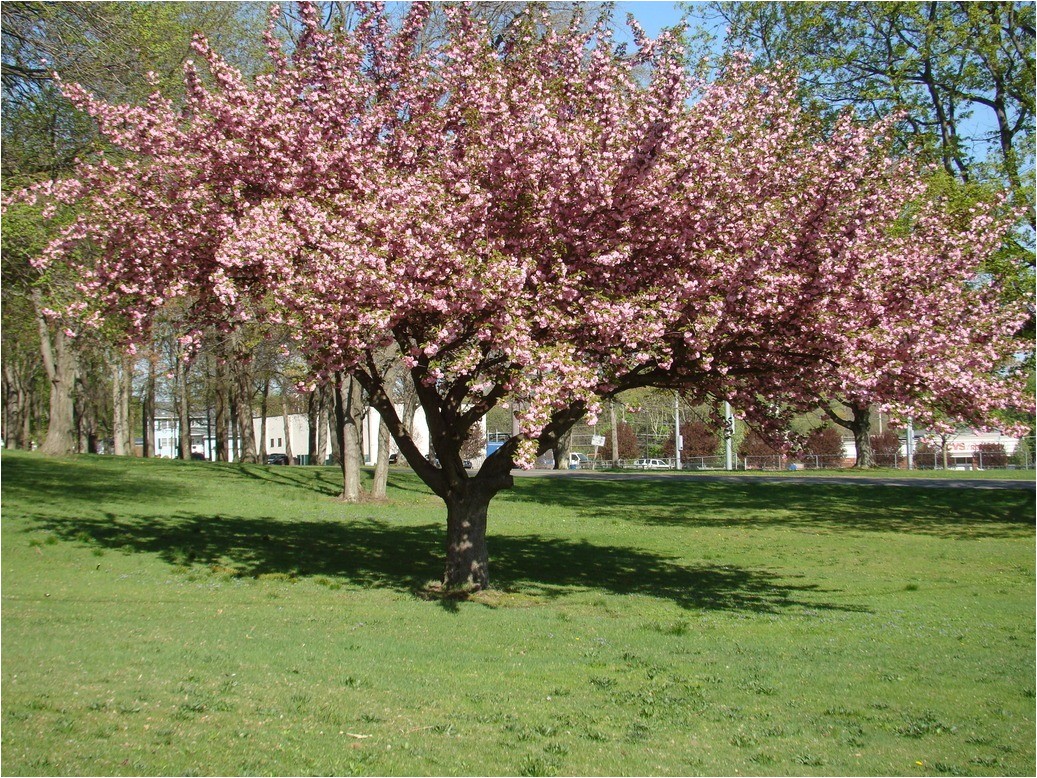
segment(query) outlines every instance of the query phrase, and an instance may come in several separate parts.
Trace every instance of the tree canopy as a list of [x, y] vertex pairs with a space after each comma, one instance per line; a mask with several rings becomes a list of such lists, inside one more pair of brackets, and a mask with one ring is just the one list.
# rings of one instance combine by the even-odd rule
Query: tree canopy
[[[671, 33], [651, 42], [635, 26], [636, 54], [617, 55], [607, 15], [587, 31], [578, 19], [564, 32], [545, 30], [530, 10], [500, 39], [464, 7], [448, 7], [448, 35], [436, 46], [416, 46], [430, 9], [416, 2], [397, 27], [375, 6], [352, 31], [326, 32], [311, 5], [301, 5], [302, 34], [289, 54], [268, 30], [270, 72], [248, 80], [199, 35], [192, 43], [208, 74], [187, 62], [185, 107], [157, 92], [140, 105], [111, 104], [70, 83], [64, 93], [93, 119], [121, 156], [98, 155], [69, 178], [20, 193], [22, 201], [75, 204], [80, 216], [41, 254], [40, 265], [80, 256], [82, 300], [71, 307], [80, 327], [114, 319], [138, 336], [168, 300], [186, 298], [195, 330], [182, 336], [190, 344], [204, 325], [228, 329], [253, 321], [287, 325], [319, 373], [349, 372], [364, 386], [411, 465], [448, 506], [448, 584], [484, 586], [488, 579], [485, 545], [486, 506], [495, 492], [510, 485], [512, 463], [528, 464], [604, 397], [643, 385], [679, 389], [692, 399], [726, 398], [761, 425], [778, 429], [789, 415], [849, 386], [892, 409], [984, 420], [994, 408], [1023, 403], [1011, 364], [1025, 306], [1005, 300], [997, 281], [977, 272], [1017, 217], [996, 202], [975, 204], [967, 214], [950, 213], [909, 161], [892, 157], [890, 123], [862, 124], [843, 114], [825, 131], [797, 101], [795, 75], [781, 67], [756, 73], [736, 57], [714, 84], [688, 78], [678, 40]], [[520, 430], [472, 476], [465, 472], [460, 451], [472, 425], [504, 398], [513, 403]], [[387, 376], [400, 361], [409, 370], [427, 418], [439, 468], [421, 458], [395, 409]]]

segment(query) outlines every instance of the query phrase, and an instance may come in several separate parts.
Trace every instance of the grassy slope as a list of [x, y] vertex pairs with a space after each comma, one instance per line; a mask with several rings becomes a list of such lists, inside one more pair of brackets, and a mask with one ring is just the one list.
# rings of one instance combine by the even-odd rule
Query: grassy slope
[[5, 774], [953, 774], [1034, 774], [1034, 492], [986, 492], [795, 483], [521, 481], [491, 507], [491, 573], [497, 589], [474, 603], [422, 599], [422, 585], [440, 574], [443, 509], [414, 477], [396, 470], [388, 503], [348, 507], [334, 501], [336, 471], [91, 458], [56, 461], [10, 452], [3, 454], [3, 761]]

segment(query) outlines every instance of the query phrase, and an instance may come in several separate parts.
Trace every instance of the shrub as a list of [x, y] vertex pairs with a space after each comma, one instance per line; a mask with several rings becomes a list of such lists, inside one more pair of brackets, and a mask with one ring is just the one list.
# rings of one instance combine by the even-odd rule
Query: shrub
[[1003, 468], [1007, 466], [1009, 458], [1003, 444], [999, 443], [983, 443], [976, 446], [973, 462], [974, 466], [985, 468]]
[[767, 456], [772, 457], [777, 456], [780, 452], [775, 448], [757, 431], [750, 428], [738, 448], [738, 454], [742, 457], [762, 457]]
[[[618, 450], [618, 458], [622, 460], [640, 458], [642, 449], [641, 444], [633, 427], [628, 422], [617, 422], [616, 427]], [[606, 439], [606, 444], [603, 450], [605, 456], [611, 456], [611, 432], [608, 428], [602, 432]]]
[[900, 461], [901, 440], [895, 430], [887, 430], [880, 434], [870, 436], [875, 465], [894, 468]]
[[801, 451], [807, 459], [807, 466], [814, 464], [818, 460], [810, 461], [810, 457], [820, 457], [819, 467], [834, 464], [841, 464], [841, 460], [846, 456], [842, 435], [834, 426], [826, 424], [811, 431], [807, 437]]
[[[696, 420], [681, 423], [681, 434], [683, 438], [682, 456], [689, 457], [709, 457], [716, 456], [719, 450], [720, 438], [719, 431], [703, 422]], [[661, 445], [661, 456], [666, 457], [674, 457], [674, 442], [672, 437]]]

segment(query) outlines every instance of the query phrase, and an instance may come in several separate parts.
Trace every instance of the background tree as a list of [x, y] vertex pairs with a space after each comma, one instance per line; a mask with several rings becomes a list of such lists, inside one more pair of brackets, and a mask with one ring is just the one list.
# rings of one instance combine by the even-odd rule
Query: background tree
[[846, 105], [862, 116], [876, 118], [897, 116], [897, 141], [902, 152], [919, 153], [942, 166], [948, 175], [963, 182], [994, 177], [1006, 182], [1033, 228], [1034, 82], [1035, 78], [1034, 5], [1026, 2], [863, 2], [769, 3], [716, 2], [688, 9], [691, 16], [718, 17], [727, 25], [726, 48], [752, 50], [764, 66], [782, 62], [799, 70], [805, 97], [813, 111], [834, 118]]
[[[4, 120], [0, 128], [4, 151], [1, 161], [4, 192], [25, 183], [67, 175], [77, 159], [104, 146], [93, 121], [74, 108], [61, 93], [54, 79], [55, 70], [110, 100], [142, 100], [158, 83], [169, 96], [184, 93], [180, 67], [190, 51], [189, 38], [192, 29], [206, 30], [236, 62], [246, 62], [256, 51], [253, 29], [258, 5], [221, 3], [77, 3], [5, 2], [2, 17], [2, 108]], [[80, 353], [87, 340], [70, 340], [62, 328], [43, 315], [43, 310], [60, 310], [71, 302], [65, 290], [70, 278], [55, 265], [42, 275], [29, 264], [41, 245], [54, 237], [56, 226], [26, 211], [13, 215], [9, 210], [4, 219], [4, 332], [27, 334], [26, 320], [15, 326], [11, 316], [28, 317], [36, 334], [37, 365], [45, 368], [50, 407], [43, 450], [56, 454], [96, 448], [102, 426], [116, 449], [130, 454], [132, 440], [128, 388], [132, 386], [132, 363], [109, 342], [95, 344], [108, 359]], [[6, 359], [17, 351], [6, 333], [4, 337], [4, 370], [13, 379], [19, 369], [33, 371], [26, 360]], [[102, 393], [116, 393], [100, 403]], [[17, 403], [18, 392], [9, 396]]]

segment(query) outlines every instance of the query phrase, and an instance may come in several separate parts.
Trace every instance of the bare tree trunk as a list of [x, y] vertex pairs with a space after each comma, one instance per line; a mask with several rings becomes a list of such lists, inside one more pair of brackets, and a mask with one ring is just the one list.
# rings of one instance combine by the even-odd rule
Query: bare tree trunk
[[152, 356], [148, 361], [148, 372], [144, 390], [144, 394], [142, 406], [142, 457], [149, 458], [155, 456], [154, 443], [155, 416], [156, 410], [156, 372], [155, 361]]
[[241, 434], [239, 454], [237, 462], [256, 463], [257, 459], [255, 434], [252, 416], [252, 377], [249, 361], [243, 358], [237, 358], [234, 363], [235, 404], [237, 413], [237, 421]]
[[129, 355], [119, 354], [113, 361], [112, 390], [113, 412], [113, 424], [112, 428], [114, 452], [116, 456], [133, 456], [135, 452], [133, 445], [133, 432], [130, 400], [132, 395], [133, 375], [133, 359]]
[[321, 408], [321, 398], [320, 394], [322, 391], [319, 387], [309, 394], [307, 401], [308, 433], [308, 456], [310, 464], [323, 464], [318, 460], [319, 448], [319, 430], [321, 418], [320, 410]]
[[835, 423], [851, 431], [854, 438], [856, 453], [855, 468], [864, 469], [872, 468], [875, 464], [874, 457], [870, 436], [871, 429], [870, 418], [870, 407], [850, 403], [841, 403], [851, 411], [852, 417], [847, 420], [838, 415], [827, 403], [821, 407]]
[[378, 448], [371, 494], [374, 499], [385, 499], [387, 495], [387, 481], [388, 477], [391, 434], [385, 420], [380, 417], [378, 439]]
[[316, 464], [320, 465], [324, 465], [328, 458], [329, 441], [328, 440], [328, 432], [330, 426], [328, 416], [328, 387], [326, 386], [321, 388], [321, 393], [318, 399], [317, 430], [316, 449]]
[[288, 465], [294, 464], [290, 422], [288, 408], [288, 402], [284, 385], [281, 386], [282, 397], [282, 412], [285, 441], [285, 451]]
[[177, 398], [178, 430], [179, 434], [178, 443], [178, 458], [182, 460], [191, 460], [190, 401], [187, 381], [188, 367], [181, 355], [176, 364]]
[[361, 386], [352, 376], [345, 376], [336, 372], [334, 392], [335, 408], [335, 434], [339, 437], [341, 464], [343, 475], [343, 492], [341, 498], [347, 502], [357, 502], [361, 499], [362, 493], [360, 478], [361, 437], [360, 432], [363, 410], [363, 398]]
[[[49, 420], [47, 434], [40, 450], [44, 455], [59, 456], [75, 453], [77, 447], [77, 428], [75, 416], [74, 390], [78, 369], [75, 354], [63, 331], [57, 330], [52, 336], [49, 327], [41, 314], [36, 315], [40, 335], [41, 353], [50, 387]], [[37, 298], [37, 311], [40, 306]]]
[[218, 462], [227, 462], [231, 461], [230, 451], [229, 428], [231, 421], [231, 415], [229, 411], [228, 385], [226, 365], [221, 354], [217, 353], [215, 363], [213, 392], [214, 408], [214, 415], [215, 457]]
[[16, 367], [9, 359], [3, 363], [4, 411], [4, 444], [7, 449], [29, 448], [31, 433], [31, 422], [33, 409], [32, 394], [28, 389], [25, 374], [20, 365]]
[[269, 378], [266, 378], [263, 385], [260, 404], [260, 413], [261, 417], [260, 426], [259, 457], [260, 463], [265, 463], [267, 456], [267, 416], [270, 382]]
[[87, 383], [81, 360], [77, 371], [73, 401], [74, 407], [74, 415], [78, 438], [78, 453], [84, 453], [95, 454], [99, 453], [99, 418], [97, 397], [91, 395], [91, 386]]

